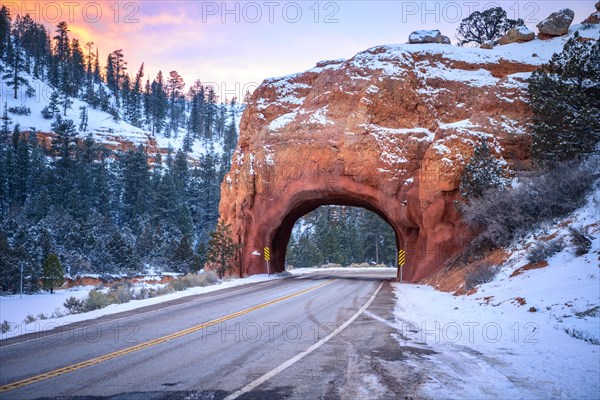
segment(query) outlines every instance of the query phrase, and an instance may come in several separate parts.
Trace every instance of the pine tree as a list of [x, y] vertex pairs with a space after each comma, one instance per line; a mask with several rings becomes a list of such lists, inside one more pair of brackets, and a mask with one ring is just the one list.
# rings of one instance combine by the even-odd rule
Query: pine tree
[[[44, 109], [48, 114], [43, 116], [48, 119], [49, 119], [53, 118], [59, 114], [59, 110], [60, 96], [59, 92], [55, 90], [51, 94], [47, 108]], [[42, 111], [42, 114], [44, 114], [44, 111]]]
[[221, 220], [217, 225], [216, 229], [211, 233], [209, 242], [208, 261], [213, 264], [216, 271], [221, 279], [229, 272], [237, 267], [237, 251], [239, 246], [235, 244], [231, 236], [230, 226]]
[[169, 101], [170, 130], [177, 136], [179, 121], [181, 111], [178, 104], [183, 97], [183, 90], [185, 85], [183, 79], [177, 71], [171, 71], [166, 84], [166, 90], [168, 95]]
[[108, 55], [106, 67], [106, 80], [108, 88], [110, 89], [115, 97], [117, 106], [119, 106], [121, 100], [119, 95], [122, 88], [122, 82], [126, 74], [127, 66], [126, 68], [127, 63], [124, 59], [123, 50], [119, 49], [112, 52]]
[[506, 183], [500, 161], [495, 158], [491, 153], [489, 146], [486, 139], [482, 139], [479, 144], [475, 147], [473, 155], [465, 167], [464, 173], [461, 178], [460, 187], [461, 194], [466, 198], [473, 197], [480, 197], [489, 189], [496, 187], [504, 186]]
[[4, 217], [8, 212], [10, 201], [10, 197], [11, 193], [9, 185], [10, 172], [12, 161], [12, 150], [10, 146], [11, 119], [8, 115], [6, 102], [3, 109], [2, 122], [0, 129], [0, 215]]
[[55, 254], [49, 254], [45, 259], [42, 268], [42, 275], [43, 285], [44, 289], [49, 290], [52, 294], [55, 287], [61, 287], [64, 281], [64, 273], [63, 268], [57, 255]]
[[[167, 113], [167, 109], [168, 105], [162, 73], [163, 72], [159, 71], [156, 78], [153, 82], [151, 86], [150, 109], [152, 132], [154, 134], [160, 133], [163, 129], [165, 125], [165, 120]], [[166, 131], [165, 136], [170, 138], [170, 132]]]
[[76, 144], [76, 129], [72, 120], [68, 119], [64, 119], [58, 114], [56, 119], [51, 126], [53, 131], [56, 135], [56, 137], [52, 142], [52, 147], [53, 149], [63, 161], [72, 159], [73, 157]]
[[116, 272], [133, 272], [139, 270], [139, 262], [136, 251], [128, 244], [120, 233], [115, 232], [110, 240], [107, 244], [106, 249], [110, 258], [110, 265], [112, 265], [112, 270]]
[[79, 130], [84, 133], [87, 129], [88, 121], [88, 116], [87, 107], [83, 106], [80, 106], [80, 119]]
[[10, 31], [11, 23], [10, 14], [7, 8], [3, 4], [0, 9], [0, 60], [4, 60], [5, 55], [6, 53], [6, 49], [10, 40]]
[[183, 236], [180, 241], [178, 246], [174, 253], [170, 263], [171, 264], [171, 268], [177, 272], [186, 273], [199, 271], [202, 267], [200, 261], [198, 257], [195, 253], [190, 244], [189, 240], [187, 236]]
[[54, 36], [55, 44], [55, 54], [60, 64], [69, 62], [70, 54], [70, 41], [68, 35], [68, 24], [62, 20], [57, 26], [56, 31], [55, 29], [56, 35]]
[[580, 41], [577, 33], [565, 43], [562, 53], [556, 53], [548, 63], [543, 65], [531, 75], [529, 82], [529, 95], [531, 107], [534, 113], [534, 131], [532, 137], [532, 155], [537, 164], [550, 165], [567, 160], [579, 158], [598, 151], [598, 143], [600, 143], [600, 41]]
[[236, 99], [234, 98], [230, 104], [230, 117], [229, 123], [225, 134], [223, 151], [224, 150], [226, 157], [225, 159], [227, 163], [226, 168], [229, 169], [231, 160], [237, 144], [237, 140], [238, 134], [237, 135], [236, 116]]
[[9, 68], [7, 72], [1, 77], [6, 81], [6, 85], [13, 88], [13, 95], [14, 99], [18, 99], [19, 88], [29, 85], [29, 83], [22, 75], [25, 68], [24, 61], [25, 61], [19, 41], [14, 37], [8, 40], [8, 46], [6, 50], [6, 57]]
[[191, 103], [190, 106], [190, 113], [188, 121], [188, 131], [194, 139], [202, 136], [204, 132], [205, 95], [203, 84], [197, 79], [190, 88], [188, 95]]
[[11, 129], [12, 124], [11, 119], [8, 114], [8, 110], [7, 103], [4, 103], [2, 118], [2, 123], [0, 129], [0, 145], [8, 145], [11, 132], [12, 128]]
[[17, 142], [15, 153], [15, 175], [12, 179], [13, 183], [9, 185], [12, 193], [13, 202], [17, 207], [22, 207], [28, 195], [28, 183], [30, 179], [29, 175], [30, 173], [31, 165], [28, 140], [25, 134], [21, 134], [17, 131], [15, 135]]
[[86, 70], [83, 52], [77, 39], [72, 39], [70, 47], [69, 74], [69, 79], [68, 92], [71, 97], [78, 97], [80, 89], [83, 88], [86, 80]]
[[129, 151], [123, 158], [123, 177], [124, 183], [123, 202], [124, 212], [126, 220], [135, 231], [141, 228], [141, 222], [147, 215], [150, 211], [150, 207], [152, 202], [150, 176], [147, 157], [144, 148], [141, 144], [135, 151]]
[[206, 99], [204, 117], [204, 129], [203, 136], [206, 141], [212, 141], [215, 125], [217, 110], [217, 97], [213, 87], [209, 86], [206, 91]]
[[68, 92], [64, 91], [62, 91], [59, 96], [59, 104], [62, 108], [63, 110], [63, 116], [67, 116], [67, 110], [70, 109], [73, 102]]

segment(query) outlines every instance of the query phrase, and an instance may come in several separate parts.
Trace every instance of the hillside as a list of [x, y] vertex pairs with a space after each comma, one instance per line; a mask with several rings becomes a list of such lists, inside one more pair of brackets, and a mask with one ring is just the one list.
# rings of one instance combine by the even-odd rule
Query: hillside
[[[90, 134], [94, 140], [112, 150], [120, 150], [125, 151], [134, 149], [141, 144], [146, 148], [149, 155], [154, 157], [159, 151], [164, 157], [167, 153], [169, 147], [175, 152], [183, 147], [186, 130], [182, 127], [178, 129], [178, 134], [168, 137], [163, 133], [153, 133], [148, 129], [144, 129], [134, 126], [122, 118], [116, 119], [108, 112], [95, 108], [84, 100], [74, 98], [71, 105], [67, 110], [63, 118], [73, 120], [78, 126], [81, 118], [81, 107], [86, 107], [88, 115], [88, 122], [85, 131], [79, 130], [78, 134], [81, 139]], [[3, 108], [5, 103], [8, 108], [19, 107], [28, 107], [31, 111], [30, 115], [19, 115], [13, 112], [8, 114], [12, 124], [19, 125], [21, 131], [28, 131], [33, 128], [44, 137], [51, 137], [53, 118], [44, 118], [41, 111], [48, 106], [53, 89], [47, 82], [24, 72], [23, 77], [35, 90], [35, 94], [31, 98], [22, 89], [15, 100], [13, 90], [7, 85], [7, 79], [1, 79], [0, 97]], [[207, 141], [195, 140], [188, 154], [191, 160], [197, 161], [201, 156], [207, 154], [208, 146]], [[223, 137], [217, 137], [212, 143], [213, 151], [218, 155], [223, 154]], [[233, 123], [238, 126], [244, 108], [244, 104], [237, 104], [233, 112], [235, 116]], [[7, 66], [0, 60], [0, 70], [6, 70]], [[228, 125], [232, 123], [229, 118], [224, 124]], [[226, 114], [230, 119], [231, 111]]]
[[[406, 352], [411, 374], [420, 382], [418, 392], [412, 393], [415, 397], [436, 398], [471, 398], [572, 398], [591, 399], [597, 397], [600, 373], [600, 291], [600, 182], [596, 181], [596, 190], [588, 196], [586, 205], [565, 218], [548, 225], [506, 249], [506, 260], [497, 264], [497, 274], [490, 282], [477, 285], [467, 294], [463, 291], [464, 274], [472, 268], [442, 273], [426, 281], [432, 285], [395, 284], [396, 302], [395, 338], [399, 345], [417, 350]], [[528, 260], [539, 246], [550, 242], [561, 243], [559, 247], [546, 255], [547, 260], [534, 263]], [[568, 227], [575, 227], [590, 240], [588, 251], [582, 254]], [[453, 295], [439, 290], [459, 290]]]
[[207, 245], [218, 219], [219, 186], [225, 170], [229, 168], [237, 139], [239, 121], [245, 106], [234, 99], [219, 99], [215, 88], [198, 80], [186, 83], [177, 71], [146, 77], [143, 62], [134, 74], [120, 48], [102, 56], [91, 41], [82, 46], [64, 21], [49, 29], [28, 15], [14, 15], [2, 5], [0, 16], [0, 219], [0, 292], [16, 293], [20, 288], [20, 270], [23, 269], [23, 291], [39, 292], [44, 261], [58, 259], [57, 272], [73, 278], [84, 273], [107, 274], [134, 274], [146, 271], [176, 271], [184, 273], [201, 269], [207, 256]]

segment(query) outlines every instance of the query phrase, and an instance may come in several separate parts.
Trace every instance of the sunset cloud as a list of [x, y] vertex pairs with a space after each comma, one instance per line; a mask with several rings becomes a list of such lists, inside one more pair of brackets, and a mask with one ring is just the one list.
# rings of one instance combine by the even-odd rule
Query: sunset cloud
[[[119, 48], [123, 49], [131, 73], [135, 73], [141, 64], [145, 63], [146, 77], [154, 78], [157, 72], [176, 70], [182, 75], [188, 85], [197, 79], [208, 82], [217, 82], [222, 88], [241, 87], [260, 82], [267, 77], [288, 74], [309, 68], [322, 59], [349, 57], [371, 46], [388, 43], [404, 43], [412, 30], [437, 28], [453, 39], [461, 18], [466, 18], [472, 11], [493, 3], [481, 2], [338, 1], [307, 2], [165, 1], [35, 1], [29, 0], [7, 1], [1, 3], [11, 10], [12, 15], [30, 13], [34, 19], [45, 24], [52, 33], [57, 23], [63, 20], [69, 24], [71, 36], [79, 39], [82, 45], [91, 41], [98, 47], [102, 64], [106, 59], [108, 53]], [[522, 18], [534, 30], [536, 23], [560, 7], [555, 1], [532, 2], [495, 1], [506, 9], [510, 18]], [[568, 2], [568, 6], [576, 12], [576, 22], [585, 18], [594, 7], [594, 0]]]

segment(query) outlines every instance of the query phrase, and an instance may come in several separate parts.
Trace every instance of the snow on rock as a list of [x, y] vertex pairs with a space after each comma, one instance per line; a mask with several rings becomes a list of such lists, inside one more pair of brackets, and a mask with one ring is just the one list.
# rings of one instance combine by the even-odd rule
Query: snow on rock
[[413, 44], [420, 43], [418, 44], [425, 43], [442, 43], [442, 33], [438, 30], [420, 30], [412, 32], [409, 36], [409, 43]]
[[530, 31], [526, 26], [522, 25], [515, 28], [508, 30], [506, 34], [499, 40], [499, 45], [504, 45], [512, 43], [521, 43], [530, 41], [535, 38], [535, 32]]
[[568, 31], [570, 26], [574, 19], [575, 13], [571, 9], [566, 8], [553, 13], [545, 19], [538, 23], [536, 27], [539, 29], [540, 36], [545, 37], [558, 36], [565, 35]]

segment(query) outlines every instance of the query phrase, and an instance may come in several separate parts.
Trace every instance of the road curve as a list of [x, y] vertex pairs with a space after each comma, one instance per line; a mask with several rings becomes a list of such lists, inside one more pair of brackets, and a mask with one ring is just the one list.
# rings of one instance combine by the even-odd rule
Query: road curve
[[341, 385], [347, 393], [348, 358], [347, 349], [361, 342], [362, 337], [371, 336], [376, 343], [378, 326], [366, 321], [361, 312], [375, 299], [375, 294], [385, 281], [394, 277], [395, 269], [388, 273], [374, 272], [323, 272], [225, 290], [109, 317], [76, 326], [64, 327], [59, 333], [18, 338], [0, 342], [0, 399], [78, 398], [161, 399], [282, 398], [339, 398]]

